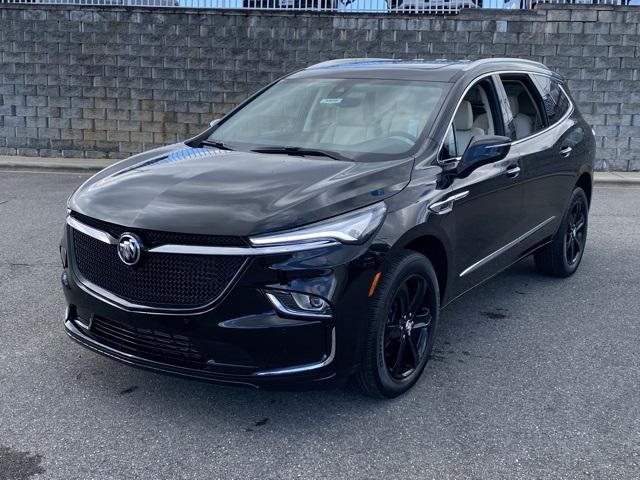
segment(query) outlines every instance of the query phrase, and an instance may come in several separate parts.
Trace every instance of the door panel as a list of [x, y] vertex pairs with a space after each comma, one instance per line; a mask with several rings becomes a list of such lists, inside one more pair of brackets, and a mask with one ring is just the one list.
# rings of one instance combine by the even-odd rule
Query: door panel
[[454, 291], [454, 297], [462, 293], [511, 264], [518, 257], [514, 249], [501, 250], [521, 234], [522, 230], [521, 211], [523, 202], [521, 183], [518, 177], [510, 176], [507, 172], [519, 163], [517, 155], [509, 154], [506, 158], [498, 162], [478, 168], [468, 177], [464, 179], [456, 178], [445, 198], [468, 191], [465, 197], [455, 202], [451, 211], [443, 221], [449, 225], [449, 230], [454, 232], [455, 265], [454, 270], [456, 276]]
[[568, 98], [560, 88], [559, 83], [554, 78], [531, 75], [531, 93], [538, 104], [545, 121], [543, 130], [514, 143], [511, 148], [521, 157], [523, 186], [525, 202], [523, 215], [527, 220], [527, 228], [533, 228], [552, 219], [546, 227], [532, 235], [528, 243], [533, 244], [554, 234], [560, 222], [575, 181], [577, 166], [576, 160], [584, 155], [585, 135], [582, 127], [572, 115], [567, 116], [569, 105]]
[[[441, 200], [457, 198], [451, 205], [445, 204], [450, 210], [442, 216], [443, 227], [450, 231], [455, 253], [452, 268], [455, 278], [452, 282], [452, 297], [459, 295], [506, 267], [515, 260], [514, 249], [503, 249], [522, 233], [522, 208], [523, 196], [522, 185], [518, 170], [520, 156], [515, 152], [511, 152], [503, 160], [478, 168], [465, 178], [453, 178]], [[496, 89], [498, 77], [492, 76], [477, 82], [463, 98], [472, 104], [474, 130], [472, 135], [487, 134], [503, 135], [505, 131], [504, 113], [507, 112]], [[492, 127], [492, 131], [484, 130], [483, 120]], [[477, 85], [483, 93], [475, 91]], [[491, 119], [481, 118], [489, 114]]]
[[[530, 229], [554, 217], [550, 225], [533, 236], [531, 240], [535, 242], [553, 234], [559, 225], [568, 198], [572, 189], [572, 185], [575, 180], [575, 170], [570, 159], [563, 157], [559, 150], [566, 147], [577, 148], [576, 142], [571, 140], [574, 122], [569, 120], [533, 138], [514, 144], [511, 149], [520, 156], [521, 161], [523, 189], [525, 199], [523, 214], [526, 229]], [[575, 153], [571, 151], [570, 156]]]

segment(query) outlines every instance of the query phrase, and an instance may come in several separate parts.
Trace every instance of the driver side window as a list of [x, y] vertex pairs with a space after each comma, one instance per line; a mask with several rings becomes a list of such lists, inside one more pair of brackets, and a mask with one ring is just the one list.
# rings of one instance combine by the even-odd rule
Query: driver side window
[[497, 98], [491, 80], [485, 79], [475, 84], [464, 96], [454, 116], [452, 125], [448, 129], [441, 154], [442, 159], [461, 157], [472, 139], [484, 136], [501, 135], [503, 131], [502, 122], [498, 112]]
[[447, 131], [440, 156], [440, 160], [444, 160], [458, 157], [455, 137], [453, 125], [451, 123]]

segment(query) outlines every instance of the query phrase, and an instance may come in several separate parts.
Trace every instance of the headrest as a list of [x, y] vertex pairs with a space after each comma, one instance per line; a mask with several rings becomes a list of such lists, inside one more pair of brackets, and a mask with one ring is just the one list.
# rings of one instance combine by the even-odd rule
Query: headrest
[[517, 97], [523, 90], [523, 86], [519, 83], [514, 83], [510, 82], [505, 84], [504, 83], [505, 94], [506, 92], [507, 96], [512, 96]]
[[508, 98], [509, 105], [511, 110], [512, 114], [514, 117], [519, 114], [519, 104], [518, 100], [515, 96], [509, 95]]
[[473, 123], [473, 113], [471, 104], [468, 100], [463, 100], [460, 105], [455, 115], [454, 120], [454, 127], [458, 130], [471, 130]]
[[478, 116], [477, 116], [475, 120], [474, 119], [473, 127], [475, 128], [479, 128], [484, 130], [487, 131], [489, 130], [489, 123], [487, 114], [482, 114]]
[[394, 110], [396, 113], [413, 114], [417, 114], [418, 112], [419, 105], [415, 98], [408, 95], [404, 95], [395, 100]]
[[341, 126], [367, 126], [371, 121], [371, 113], [372, 107], [371, 103], [372, 97], [362, 92], [350, 92], [340, 103], [336, 104], [337, 110], [337, 116], [336, 121]]
[[537, 117], [537, 111], [531, 98], [528, 93], [523, 91], [518, 97], [519, 109], [519, 113], [533, 117]]

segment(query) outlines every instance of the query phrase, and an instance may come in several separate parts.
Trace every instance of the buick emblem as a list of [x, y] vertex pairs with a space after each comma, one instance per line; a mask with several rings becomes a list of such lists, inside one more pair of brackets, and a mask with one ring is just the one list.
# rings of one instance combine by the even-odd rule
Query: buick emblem
[[140, 238], [131, 233], [123, 233], [118, 240], [118, 255], [122, 262], [128, 265], [135, 265], [140, 259], [142, 248], [142, 244]]

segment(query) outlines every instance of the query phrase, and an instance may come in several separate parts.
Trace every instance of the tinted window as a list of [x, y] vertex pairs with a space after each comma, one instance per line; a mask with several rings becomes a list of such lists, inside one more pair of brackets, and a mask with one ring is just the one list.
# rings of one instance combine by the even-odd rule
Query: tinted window
[[538, 107], [539, 103], [539, 96], [538, 92], [526, 76], [501, 76], [502, 83], [509, 103], [509, 107], [512, 115], [509, 131], [513, 140], [519, 140], [532, 135], [541, 130], [545, 127], [541, 113]]
[[441, 152], [440, 159], [443, 160], [458, 157], [453, 126], [452, 124], [447, 131], [443, 145], [443, 148]]
[[325, 78], [304, 78], [300, 79], [286, 79], [275, 84], [225, 120], [213, 132], [210, 139], [228, 144], [235, 149], [282, 146], [338, 152], [341, 156], [354, 160], [366, 160], [386, 159], [405, 154], [414, 148], [426, 127], [435, 115], [446, 91], [447, 84], [415, 81]]
[[541, 93], [544, 106], [550, 126], [551, 125], [557, 122], [566, 114], [570, 107], [569, 101], [567, 97], [560, 87], [560, 82], [552, 78], [539, 75], [532, 75]]
[[455, 114], [453, 122], [446, 134], [441, 155], [442, 159], [461, 157], [472, 140], [484, 136], [501, 135], [503, 131], [502, 121], [499, 116], [496, 96], [492, 82], [484, 80], [472, 86], [461, 101]]

